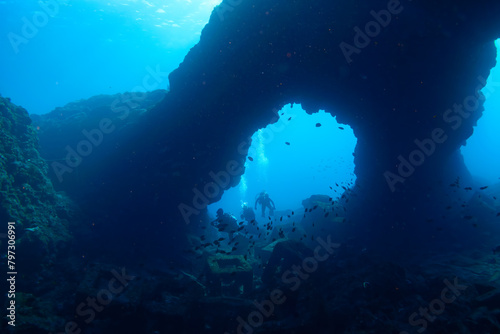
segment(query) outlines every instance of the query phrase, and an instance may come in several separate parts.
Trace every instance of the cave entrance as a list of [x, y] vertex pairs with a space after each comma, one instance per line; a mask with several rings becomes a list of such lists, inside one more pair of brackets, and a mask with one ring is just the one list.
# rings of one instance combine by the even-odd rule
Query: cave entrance
[[[355, 181], [353, 155], [354, 149], [357, 141], [350, 126], [337, 123], [336, 119], [330, 114], [323, 111], [309, 115], [298, 105], [287, 105], [279, 112], [280, 118], [277, 122], [255, 132], [252, 137], [252, 144], [249, 150], [245, 166], [245, 172], [237, 186], [226, 191], [219, 202], [214, 203], [207, 207], [210, 216], [214, 217], [218, 208], [223, 208], [225, 212], [229, 212], [239, 219], [243, 202], [253, 207], [257, 196], [263, 191], [267, 192], [276, 205], [276, 211], [293, 210], [302, 208], [302, 200], [316, 194], [328, 195], [334, 199], [343, 193], [342, 185], [346, 186]], [[256, 211], [257, 221], [261, 213]]]
[[500, 68], [499, 64], [500, 58], [498, 51], [500, 44], [500, 39], [495, 42], [497, 49], [497, 65], [491, 71], [486, 84], [482, 91], [486, 99], [484, 105], [485, 109], [482, 116], [478, 121], [473, 134], [467, 141], [465, 146], [461, 148], [465, 163], [472, 175], [479, 181], [485, 184], [493, 184], [499, 182], [500, 174], [500, 156], [498, 152], [500, 145], [500, 133], [498, 130], [498, 124], [500, 124]]

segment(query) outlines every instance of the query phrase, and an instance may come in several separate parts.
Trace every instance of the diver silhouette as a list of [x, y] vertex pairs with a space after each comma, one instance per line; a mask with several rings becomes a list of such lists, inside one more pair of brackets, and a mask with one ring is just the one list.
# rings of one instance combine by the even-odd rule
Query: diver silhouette
[[261, 209], [262, 217], [265, 217], [265, 211], [267, 207], [269, 210], [269, 215], [274, 215], [275, 205], [273, 201], [272, 201], [267, 193], [268, 192], [262, 191], [258, 196], [255, 203], [255, 208], [256, 210], [259, 203], [261, 205]]
[[218, 231], [228, 233], [229, 239], [232, 240], [233, 236], [236, 231], [238, 227], [236, 218], [229, 213], [224, 213], [223, 209], [220, 207], [217, 211], [216, 219], [210, 223], [213, 227], [217, 228]]
[[254, 210], [250, 207], [249, 208], [248, 203], [244, 202], [241, 207], [242, 209], [240, 217], [245, 220], [249, 223], [253, 222], [255, 219], [255, 214]]

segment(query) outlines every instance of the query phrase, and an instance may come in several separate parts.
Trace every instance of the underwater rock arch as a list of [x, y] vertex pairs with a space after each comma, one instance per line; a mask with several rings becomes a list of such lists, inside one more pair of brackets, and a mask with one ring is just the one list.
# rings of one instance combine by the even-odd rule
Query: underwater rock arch
[[[340, 123], [350, 124], [358, 140], [355, 155], [357, 182], [363, 186], [365, 212], [386, 213], [395, 207], [411, 208], [429, 184], [457, 175], [468, 176], [458, 149], [462, 142], [472, 134], [472, 128], [482, 112], [482, 97], [478, 92], [484, 85], [490, 69], [494, 66], [496, 51], [493, 41], [500, 36], [500, 3], [488, 1], [418, 1], [402, 0], [352, 1], [226, 0], [214, 11], [197, 44], [169, 77], [171, 89], [164, 100], [129, 132], [131, 140], [120, 150], [124, 171], [118, 180], [110, 171], [107, 184], [113, 196], [119, 196], [133, 207], [139, 202], [144, 211], [163, 217], [183, 231], [187, 225], [203, 221], [203, 205], [219, 200], [223, 189], [236, 184], [243, 171], [245, 156], [243, 147], [248, 144], [251, 134], [275, 120], [275, 112], [288, 103], [299, 103], [310, 113], [323, 109], [335, 115]], [[403, 163], [400, 157], [414, 166], [399, 170]], [[126, 187], [122, 184], [122, 176], [129, 180]], [[231, 175], [230, 180], [213, 178]], [[335, 143], [323, 143], [326, 147]]]

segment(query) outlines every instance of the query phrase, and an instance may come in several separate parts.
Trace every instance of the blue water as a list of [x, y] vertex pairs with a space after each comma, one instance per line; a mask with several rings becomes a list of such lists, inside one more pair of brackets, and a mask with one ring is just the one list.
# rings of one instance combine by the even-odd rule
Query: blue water
[[278, 211], [282, 210], [302, 208], [302, 200], [316, 194], [326, 194], [334, 198], [342, 194], [341, 185], [346, 185], [355, 180], [353, 156], [356, 140], [352, 130], [349, 126], [337, 123], [334, 117], [323, 111], [309, 116], [299, 105], [287, 105], [280, 112], [280, 118], [278, 122], [256, 132], [252, 138], [252, 144], [248, 154], [254, 161], [247, 160], [245, 167], [245, 173], [238, 187], [225, 192], [220, 202], [212, 204], [208, 208], [210, 213], [214, 214], [221, 207], [237, 216], [241, 209], [241, 204], [246, 202], [254, 207], [256, 195], [265, 190], [274, 202]]
[[[61, 0], [42, 1], [28, 0], [0, 1], [1, 18], [0, 23], [0, 63], [2, 74], [0, 81], [1, 95], [10, 97], [14, 103], [22, 105], [32, 114], [46, 113], [69, 102], [101, 94], [112, 94], [127, 91], [144, 89], [143, 79], [148, 75], [148, 67], [168, 73], [175, 69], [192, 46], [198, 42], [202, 28], [207, 23], [214, 6], [218, 4], [220, 0], [194, 1], [81, 0], [77, 1]], [[152, 88], [168, 88], [167, 79]]]
[[[500, 133], [498, 130], [498, 124], [500, 124], [500, 66], [498, 66], [500, 59], [497, 51], [497, 65], [491, 72], [487, 80], [487, 85], [482, 91], [486, 98], [484, 106], [485, 110], [482, 117], [478, 122], [473, 134], [467, 141], [466, 146], [462, 150], [466, 163], [471, 173], [477, 178], [487, 184], [496, 183], [500, 181]], [[497, 50], [500, 46], [500, 40], [496, 40]]]
[[[167, 74], [176, 68], [191, 47], [197, 43], [204, 25], [208, 22], [212, 10], [220, 0], [195, 1], [95, 0], [68, 1], [0, 0], [2, 38], [0, 38], [0, 93], [34, 114], [46, 113], [69, 102], [101, 94], [111, 94], [128, 91], [140, 91], [160, 88], [168, 89]], [[284, 114], [278, 124], [256, 132], [250, 154], [255, 161], [247, 161], [246, 172], [239, 185], [225, 194], [221, 202], [208, 207], [212, 214], [220, 205], [237, 214], [242, 202], [253, 204], [258, 193], [266, 189], [279, 209], [299, 207], [302, 199], [316, 193], [337, 195], [330, 186], [354, 181], [353, 152], [356, 140], [349, 126], [337, 124], [332, 116], [323, 112], [309, 116], [296, 105], [293, 109], [287, 105], [283, 110]], [[483, 92], [487, 96], [486, 109], [466, 147], [462, 149], [466, 162], [472, 173], [487, 183], [497, 182], [500, 175], [500, 133], [497, 129], [500, 119], [500, 68], [494, 69]], [[151, 72], [159, 73], [160, 80], [146, 81]]]

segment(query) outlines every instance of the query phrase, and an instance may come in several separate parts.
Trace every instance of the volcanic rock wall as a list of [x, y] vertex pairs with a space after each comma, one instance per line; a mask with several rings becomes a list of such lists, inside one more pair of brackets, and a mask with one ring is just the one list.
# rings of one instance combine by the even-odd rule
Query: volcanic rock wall
[[75, 210], [69, 200], [62, 194], [56, 193], [47, 175], [48, 168], [46, 163], [40, 156], [38, 152], [38, 140], [30, 119], [26, 110], [11, 103], [10, 99], [0, 97], [0, 220], [6, 229], [7, 222], [15, 222], [16, 252], [23, 273], [27, 275], [33, 272], [42, 264], [48, 264], [48, 260], [55, 257], [57, 251], [67, 248], [71, 237], [68, 228]]
[[[473, 126], [481, 115], [484, 98], [479, 92], [495, 62], [496, 53], [493, 41], [500, 36], [500, 3], [488, 1], [369, 1], [314, 1], [226, 1], [216, 9], [204, 30], [199, 44], [194, 47], [177, 70], [170, 75], [171, 92], [143, 125], [157, 144], [157, 152], [163, 148], [165, 153], [150, 159], [145, 156], [140, 159], [160, 164], [175, 160], [175, 164], [166, 164], [172, 175], [159, 182], [163, 185], [177, 185], [175, 195], [163, 193], [170, 209], [182, 212], [179, 220], [194, 222], [204, 202], [215, 202], [221, 195], [221, 189], [237, 182], [241, 173], [250, 136], [258, 129], [276, 121], [276, 111], [286, 103], [300, 103], [309, 113], [324, 109], [353, 128], [358, 141], [355, 153], [356, 173], [363, 197], [357, 204], [362, 206], [364, 215], [390, 218], [415, 215], [412, 209], [426, 207], [428, 203], [420, 199], [425, 193], [437, 191], [435, 187], [453, 182], [458, 177], [466, 181], [469, 177], [458, 150], [463, 141], [471, 135]], [[327, 147], [336, 143], [318, 143]], [[154, 130], [154, 123], [163, 125]], [[225, 176], [231, 176], [231, 181], [226, 182]]]
[[128, 161], [134, 159], [135, 152], [126, 149], [130, 142], [144, 142], [141, 151], [148, 151], [147, 132], [134, 137], [130, 134], [130, 129], [135, 127], [138, 120], [146, 115], [151, 108], [164, 98], [166, 90], [156, 90], [151, 92], [139, 92], [110, 95], [101, 95], [73, 102], [42, 115], [30, 115], [40, 141], [40, 154], [47, 162], [49, 175], [56, 189], [63, 191], [74, 200], [85, 214], [85, 220], [79, 223], [92, 229], [90, 234], [85, 233], [80, 235], [76, 243], [88, 257], [112, 254], [120, 258], [127, 257], [137, 248], [149, 247], [151, 235], [148, 225], [152, 218], [158, 216], [157, 211], [149, 210], [146, 203], [154, 200], [154, 193], [149, 193], [128, 203], [128, 198], [133, 196], [134, 189], [132, 185], [142, 178], [148, 177], [154, 182], [155, 173], [162, 173], [158, 168], [153, 172], [143, 170], [131, 176], [127, 171]]
[[[470, 178], [457, 149], [472, 133], [473, 126], [481, 115], [484, 98], [479, 92], [495, 62], [494, 39], [500, 37], [500, 3], [492, 1], [409, 1], [383, 0], [371, 1], [227, 0], [215, 9], [196, 46], [192, 48], [180, 66], [169, 77], [171, 90], [159, 105], [122, 131], [120, 144], [112, 148], [113, 164], [100, 167], [99, 178], [85, 196], [88, 206], [102, 214], [114, 236], [130, 238], [127, 248], [156, 244], [164, 250], [180, 247], [183, 231], [204, 222], [206, 204], [218, 201], [225, 189], [238, 183], [252, 135], [256, 130], [277, 121], [279, 108], [288, 103], [300, 103], [309, 113], [324, 109], [353, 128], [358, 141], [355, 154], [358, 200], [349, 202], [352, 207], [361, 207], [367, 224], [386, 222], [386, 228], [393, 228], [394, 220], [422, 218], [429, 203], [422, 198], [430, 194], [439, 197], [441, 187], [457, 179], [466, 180]], [[327, 148], [336, 143], [317, 143]]]

